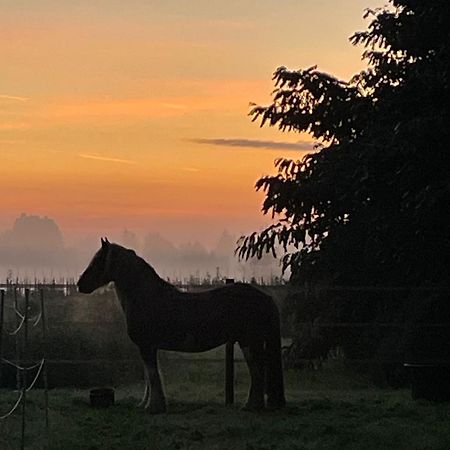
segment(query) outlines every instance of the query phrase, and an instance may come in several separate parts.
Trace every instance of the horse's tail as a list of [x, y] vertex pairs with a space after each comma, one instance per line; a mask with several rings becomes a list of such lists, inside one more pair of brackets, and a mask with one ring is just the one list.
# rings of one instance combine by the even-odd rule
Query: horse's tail
[[267, 397], [267, 404], [268, 408], [280, 408], [284, 407], [286, 402], [285, 400], [283, 374], [281, 348], [280, 317], [278, 309], [274, 302], [272, 302], [271, 314], [270, 317], [268, 330], [265, 341], [265, 385]]

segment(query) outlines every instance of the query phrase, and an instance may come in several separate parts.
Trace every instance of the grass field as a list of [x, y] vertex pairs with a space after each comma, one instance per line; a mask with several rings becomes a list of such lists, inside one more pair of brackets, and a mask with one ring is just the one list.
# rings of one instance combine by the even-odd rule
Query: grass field
[[[156, 416], [147, 415], [144, 411], [136, 408], [143, 387], [136, 385], [116, 387], [116, 405], [106, 410], [93, 410], [88, 403], [89, 390], [62, 389], [50, 391], [50, 410], [51, 432], [49, 445], [46, 441], [43, 408], [43, 392], [38, 390], [30, 393], [27, 405], [27, 435], [26, 448], [34, 449], [48, 448], [62, 450], [81, 449], [299, 449], [450, 449], [450, 405], [411, 400], [409, 390], [394, 391], [375, 388], [362, 378], [350, 374], [343, 368], [328, 366], [321, 370], [286, 371], [288, 407], [284, 410], [276, 412], [252, 413], [239, 410], [245, 400], [248, 380], [245, 366], [240, 361], [236, 365], [236, 405], [229, 407], [224, 405], [223, 361], [165, 360], [163, 364], [168, 402], [168, 413]], [[20, 448], [20, 410], [0, 424], [0, 448], [4, 450]], [[15, 393], [11, 391], [0, 391], [0, 415], [14, 403]]]

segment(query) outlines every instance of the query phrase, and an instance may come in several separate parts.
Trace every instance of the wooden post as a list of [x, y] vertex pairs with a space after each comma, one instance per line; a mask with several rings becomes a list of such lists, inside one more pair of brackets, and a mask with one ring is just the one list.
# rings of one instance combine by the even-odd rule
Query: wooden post
[[226, 405], [230, 405], [234, 403], [234, 342], [229, 341], [226, 345], [225, 378], [225, 401]]
[[4, 312], [4, 301], [5, 291], [1, 289], [0, 294], [0, 389], [2, 386], [2, 368], [3, 348], [3, 334]]
[[[22, 372], [23, 372], [22, 383], [22, 416], [21, 439], [21, 449], [24, 450], [25, 446], [25, 440], [26, 418], [26, 407], [27, 399], [26, 401], [27, 385], [27, 370], [25, 367]], [[29, 300], [30, 292], [28, 288], [25, 291], [25, 299], [24, 322], [24, 335], [23, 356], [22, 365], [26, 367], [28, 356], [28, 322], [29, 304]]]
[[[18, 366], [21, 359], [21, 351], [19, 338], [19, 334], [20, 333], [16, 332], [15, 337], [15, 343], [16, 365], [16, 385], [17, 391], [21, 391], [21, 375], [20, 370]], [[20, 325], [20, 319], [17, 313], [19, 311], [18, 300], [18, 292], [17, 283], [14, 286], [14, 304], [16, 323], [16, 330]]]
[[[234, 340], [232, 343], [231, 341], [226, 344], [225, 381], [225, 402], [228, 406], [234, 403]], [[225, 283], [228, 284], [234, 284], [234, 279], [230, 278], [226, 278]]]
[[43, 377], [44, 389], [45, 411], [45, 417], [47, 440], [47, 444], [49, 444], [49, 416], [48, 393], [48, 383], [47, 360], [47, 339], [46, 318], [45, 309], [44, 294], [44, 290], [42, 287], [40, 290], [41, 315], [42, 325], [43, 355], [44, 360], [43, 363]]

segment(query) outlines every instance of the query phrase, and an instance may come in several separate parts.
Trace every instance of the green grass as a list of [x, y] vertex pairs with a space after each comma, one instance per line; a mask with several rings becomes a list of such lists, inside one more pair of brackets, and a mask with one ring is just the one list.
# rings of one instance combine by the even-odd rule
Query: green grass
[[[141, 396], [141, 386], [116, 387], [116, 405], [106, 410], [93, 410], [88, 403], [89, 390], [50, 390], [50, 413], [51, 429], [50, 444], [46, 445], [42, 391], [32, 391], [27, 404], [27, 448], [33, 449], [48, 448], [61, 450], [78, 449], [272, 449], [450, 449], [450, 405], [411, 400], [409, 390], [394, 391], [376, 388], [362, 378], [350, 374], [341, 368], [326, 367], [318, 371], [286, 371], [288, 407], [280, 412], [249, 413], [239, 410], [245, 400], [248, 379], [245, 367], [241, 361], [236, 366], [236, 406], [228, 407], [223, 404], [223, 362], [165, 359], [163, 363], [168, 401], [168, 414], [150, 416], [135, 406]], [[21, 418], [19, 409], [12, 417], [0, 422], [0, 448], [4, 450], [20, 448], [20, 430]], [[0, 413], [6, 411], [16, 396], [12, 391], [0, 391]]]

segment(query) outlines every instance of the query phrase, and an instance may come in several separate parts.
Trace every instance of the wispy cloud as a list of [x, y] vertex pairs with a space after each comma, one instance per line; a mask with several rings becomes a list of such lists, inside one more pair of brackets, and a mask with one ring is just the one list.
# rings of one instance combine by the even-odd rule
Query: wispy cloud
[[199, 168], [191, 167], [182, 167], [181, 169], [182, 171], [191, 172], [200, 172], [200, 169]]
[[0, 139], [0, 145], [9, 145], [22, 144], [26, 142], [25, 140], [7, 139]]
[[111, 162], [117, 163], [128, 164], [137, 164], [137, 161], [125, 159], [114, 158], [101, 156], [97, 155], [87, 154], [81, 153], [83, 154], [78, 154], [79, 157], [87, 159], [91, 159], [95, 160]]
[[162, 103], [162, 106], [166, 108], [171, 109], [179, 110], [186, 109], [186, 105], [182, 104], [174, 103]]
[[3, 131], [12, 130], [20, 130], [24, 129], [29, 128], [29, 124], [28, 123], [20, 122], [2, 122], [4, 123], [0, 123], [0, 130], [5, 130]]
[[4, 94], [0, 94], [0, 99], [10, 100], [24, 102], [25, 102], [31, 99], [29, 97], [15, 96]]
[[275, 149], [279, 149], [291, 151], [313, 151], [313, 143], [304, 141], [295, 142], [295, 143], [284, 142], [264, 140], [243, 139], [223, 138], [208, 139], [204, 138], [190, 139], [190, 141], [194, 143], [228, 147], [255, 148], [274, 150]]

